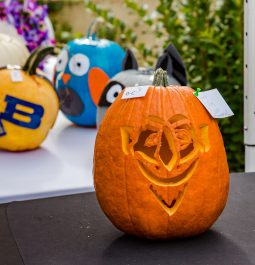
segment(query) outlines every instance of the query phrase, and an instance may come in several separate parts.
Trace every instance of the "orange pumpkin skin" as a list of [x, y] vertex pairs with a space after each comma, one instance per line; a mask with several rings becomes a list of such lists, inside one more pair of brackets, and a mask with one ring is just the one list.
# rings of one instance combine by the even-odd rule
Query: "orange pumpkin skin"
[[209, 229], [222, 212], [226, 203], [229, 186], [229, 173], [223, 141], [216, 121], [212, 118], [194, 95], [192, 89], [188, 87], [157, 87], [151, 86], [145, 97], [125, 100], [121, 99], [122, 92], [107, 112], [98, 132], [96, 140], [94, 158], [94, 181], [97, 198], [103, 211], [115, 226], [126, 233], [146, 238], [157, 239], [179, 238], [197, 235]]

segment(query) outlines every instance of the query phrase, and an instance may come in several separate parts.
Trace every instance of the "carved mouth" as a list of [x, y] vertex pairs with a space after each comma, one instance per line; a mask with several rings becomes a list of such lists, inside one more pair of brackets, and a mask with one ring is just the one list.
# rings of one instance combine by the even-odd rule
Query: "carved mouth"
[[140, 169], [143, 174], [150, 182], [155, 184], [159, 186], [172, 186], [172, 187], [181, 185], [182, 184], [187, 182], [193, 174], [196, 168], [198, 163], [198, 159], [197, 159], [192, 162], [192, 163], [184, 172], [176, 176], [167, 178], [160, 178], [151, 172], [148, 167], [143, 164], [144, 163], [139, 160], [138, 161], [138, 165]]
[[[191, 164], [185, 171], [178, 175], [173, 177], [165, 178], [160, 178], [158, 177], [149, 170], [147, 166], [145, 166], [142, 162], [138, 160], [138, 164], [140, 169], [143, 174], [152, 184], [150, 184], [149, 188], [155, 198], [159, 203], [163, 209], [167, 212], [169, 216], [173, 215], [176, 211], [180, 205], [184, 196], [187, 186], [187, 182], [193, 174], [196, 168], [198, 163], [198, 159], [195, 159]], [[180, 185], [184, 184], [184, 187], [180, 189], [177, 195], [173, 198], [169, 200], [169, 198], [165, 199], [163, 197], [158, 191], [156, 187], [154, 186], [167, 187], [182, 186]]]
[[169, 216], [173, 215], [176, 211], [181, 203], [184, 196], [185, 190], [186, 192], [187, 184], [185, 184], [184, 188], [177, 193], [179, 194], [168, 203], [164, 198], [163, 200], [163, 198], [153, 185], [151, 184], [149, 188], [156, 199], [160, 204], [163, 209], [167, 212]]

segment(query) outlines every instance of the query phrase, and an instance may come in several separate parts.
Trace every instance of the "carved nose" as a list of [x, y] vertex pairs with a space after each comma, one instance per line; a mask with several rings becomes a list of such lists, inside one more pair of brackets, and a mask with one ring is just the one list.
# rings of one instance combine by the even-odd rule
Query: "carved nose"
[[63, 74], [62, 77], [63, 83], [66, 84], [67, 84], [67, 83], [70, 79], [71, 78], [70, 74]]

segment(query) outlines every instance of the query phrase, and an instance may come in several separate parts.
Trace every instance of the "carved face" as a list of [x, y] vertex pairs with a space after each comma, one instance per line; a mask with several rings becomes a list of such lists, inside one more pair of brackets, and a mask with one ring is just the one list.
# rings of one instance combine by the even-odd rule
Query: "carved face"
[[[169, 215], [173, 215], [181, 203], [189, 180], [196, 169], [201, 153], [209, 150], [208, 131], [208, 125], [200, 125], [201, 140], [199, 139], [189, 119], [183, 115], [178, 114], [165, 121], [159, 117], [151, 116], [145, 121], [145, 125], [138, 130], [131, 127], [121, 127], [122, 146], [123, 152], [127, 155], [131, 154], [137, 161], [137, 165], [144, 177], [151, 183], [148, 188], [158, 202]], [[159, 188], [164, 187], [173, 187], [180, 186], [179, 192], [175, 198], [164, 198], [160, 193]]]
[[96, 194], [101, 207], [108, 217], [116, 227], [127, 233], [148, 238], [172, 238], [189, 236], [201, 233], [208, 229], [218, 217], [225, 205], [228, 192], [228, 167], [224, 147], [217, 123], [208, 113], [193, 94], [193, 90], [189, 88], [172, 86], [166, 88], [150, 86], [145, 97], [123, 100], [120, 95], [109, 109], [98, 131], [95, 147], [94, 160], [94, 179]]

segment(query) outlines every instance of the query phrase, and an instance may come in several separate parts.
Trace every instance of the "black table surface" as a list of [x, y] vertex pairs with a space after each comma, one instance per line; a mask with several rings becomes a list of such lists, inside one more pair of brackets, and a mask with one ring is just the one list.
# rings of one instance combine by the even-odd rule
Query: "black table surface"
[[228, 202], [224, 212], [210, 230], [202, 235], [193, 238], [171, 241], [153, 241], [140, 239], [126, 235], [116, 229], [104, 215], [99, 207], [94, 193], [89, 193], [21, 202], [16, 202], [0, 205], [0, 265], [95, 265], [99, 264], [106, 265], [110, 264], [131, 265], [135, 264], [162, 265], [166, 264], [175, 265], [183, 265], [187, 264], [198, 265], [255, 265], [255, 173], [243, 174], [231, 174], [230, 191]]

